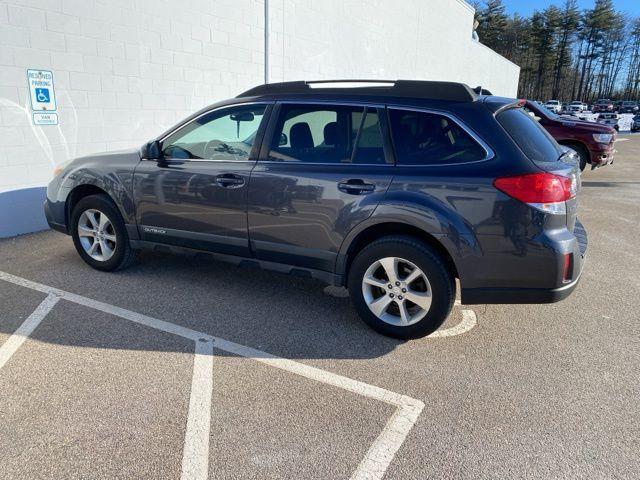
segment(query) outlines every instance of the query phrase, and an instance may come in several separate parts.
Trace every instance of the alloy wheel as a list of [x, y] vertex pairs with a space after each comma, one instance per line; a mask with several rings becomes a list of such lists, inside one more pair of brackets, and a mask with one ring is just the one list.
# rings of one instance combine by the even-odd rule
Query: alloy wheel
[[431, 286], [425, 273], [413, 263], [399, 257], [387, 257], [375, 261], [366, 271], [362, 281], [362, 291], [365, 301], [372, 313], [381, 320], [389, 324], [397, 326], [407, 326], [417, 323], [428, 313], [432, 302], [432, 291]]
[[117, 242], [117, 237], [111, 220], [101, 211], [94, 209], [88, 209], [83, 212], [79, 218], [77, 228], [80, 242], [84, 250], [92, 259], [102, 262], [108, 261], [115, 253]]

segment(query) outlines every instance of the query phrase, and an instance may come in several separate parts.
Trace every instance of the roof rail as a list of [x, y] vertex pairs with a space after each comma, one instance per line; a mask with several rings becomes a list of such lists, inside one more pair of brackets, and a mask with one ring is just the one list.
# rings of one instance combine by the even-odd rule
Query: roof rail
[[[477, 96], [475, 92], [465, 84], [456, 82], [436, 81], [402, 80], [378, 80], [347, 79], [337, 80], [298, 81], [264, 84], [250, 89], [240, 94], [237, 98], [270, 95], [322, 93], [343, 94], [355, 94], [421, 98], [439, 100], [465, 102], [471, 102], [476, 100]], [[364, 85], [353, 87], [344, 87], [336, 86], [341, 83], [348, 84], [358, 83]], [[321, 84], [331, 84], [323, 88]]]

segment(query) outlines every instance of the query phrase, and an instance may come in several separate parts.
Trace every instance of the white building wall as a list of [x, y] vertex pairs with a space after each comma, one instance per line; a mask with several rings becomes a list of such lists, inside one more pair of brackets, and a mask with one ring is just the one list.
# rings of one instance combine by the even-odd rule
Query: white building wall
[[465, 82], [473, 87], [481, 85], [497, 95], [516, 97], [520, 68], [471, 38], [474, 9], [462, 0], [362, 0], [358, 1], [330, 0], [271, 0], [271, 81], [317, 78], [360, 78], [446, 80]]
[[[55, 167], [79, 155], [140, 145], [195, 110], [264, 82], [264, 0], [0, 0], [0, 192], [47, 184]], [[337, 78], [435, 79], [461, 81], [473, 86], [480, 84], [497, 94], [515, 96], [519, 68], [471, 39], [473, 9], [459, 0], [270, 0], [270, 81]], [[32, 126], [26, 68], [53, 70], [58, 106], [59, 126]]]
[[[50, 178], [54, 167], [78, 156], [94, 152], [140, 145], [190, 113], [218, 99], [224, 98], [263, 81], [263, 3], [255, 0], [9, 0], [0, 2], [0, 174], [0, 191], [46, 184]], [[26, 75], [26, 68], [53, 70], [58, 109], [59, 126], [32, 126]]]

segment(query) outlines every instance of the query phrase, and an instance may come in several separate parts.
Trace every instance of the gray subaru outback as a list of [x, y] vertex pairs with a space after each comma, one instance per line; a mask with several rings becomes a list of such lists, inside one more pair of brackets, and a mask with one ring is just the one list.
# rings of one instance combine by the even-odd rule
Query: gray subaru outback
[[207, 253], [215, 259], [316, 278], [330, 284], [348, 287], [353, 304], [362, 319], [381, 334], [410, 339], [431, 333], [441, 325], [452, 309], [458, 278], [462, 303], [539, 303], [559, 301], [571, 293], [580, 278], [587, 242], [586, 232], [576, 217], [581, 176], [576, 156], [562, 147], [523, 109], [524, 101], [479, 94], [462, 83], [397, 80], [366, 82], [350, 88], [336, 82], [292, 82], [259, 86], [231, 99], [204, 108], [136, 150], [93, 155], [73, 161], [49, 183], [45, 211], [51, 227], [71, 236], [81, 258], [93, 268], [111, 272], [129, 266], [141, 248]]

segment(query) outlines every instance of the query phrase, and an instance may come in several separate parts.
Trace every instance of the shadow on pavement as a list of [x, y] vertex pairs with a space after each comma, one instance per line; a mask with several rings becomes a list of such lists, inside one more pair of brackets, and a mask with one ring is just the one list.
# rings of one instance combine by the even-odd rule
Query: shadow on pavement
[[[325, 294], [325, 285], [317, 281], [248, 268], [241, 268], [202, 257], [142, 252], [137, 263], [122, 272], [110, 273], [95, 271], [83, 263], [74, 250], [70, 238], [53, 231], [0, 241], [0, 270], [26, 279], [130, 310], [287, 358], [334, 359], [372, 358], [385, 355], [404, 342], [377, 334], [362, 322], [351, 307], [349, 298]], [[19, 303], [18, 298], [33, 291], [0, 281], [0, 303], [10, 305]], [[39, 339], [37, 329], [31, 338], [74, 346], [73, 335], [48, 335]], [[0, 315], [0, 332], [10, 335], [16, 326], [11, 311]], [[126, 348], [137, 349], [149, 343], [132, 340]], [[76, 315], [63, 300], [54, 308], [69, 310], [69, 315]], [[106, 341], [97, 334], [95, 348], [100, 348]], [[24, 315], [29, 315], [38, 305], [33, 300]], [[92, 323], [91, 316], [85, 314], [83, 320]], [[163, 350], [163, 342], [159, 342], [158, 349]], [[81, 346], [86, 347], [86, 338]]]

